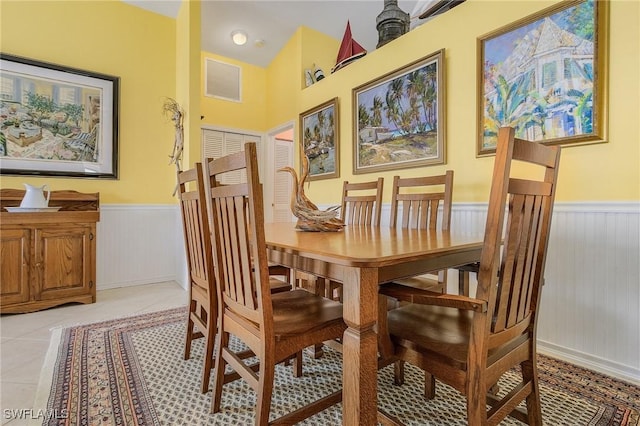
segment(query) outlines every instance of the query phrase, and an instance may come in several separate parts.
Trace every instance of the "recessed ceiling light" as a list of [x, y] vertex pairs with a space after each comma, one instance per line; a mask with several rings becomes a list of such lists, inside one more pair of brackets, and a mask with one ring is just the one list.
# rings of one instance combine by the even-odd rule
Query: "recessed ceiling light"
[[233, 41], [236, 45], [243, 45], [247, 42], [248, 38], [248, 37], [247, 33], [243, 30], [235, 30], [231, 32], [231, 37]]

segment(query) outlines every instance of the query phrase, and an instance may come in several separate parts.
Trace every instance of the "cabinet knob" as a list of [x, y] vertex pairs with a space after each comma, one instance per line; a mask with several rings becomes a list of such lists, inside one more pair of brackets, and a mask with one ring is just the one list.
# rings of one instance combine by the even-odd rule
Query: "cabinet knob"
[[94, 237], [93, 233], [90, 233], [89, 235], [89, 239], [92, 240], [94, 239]]

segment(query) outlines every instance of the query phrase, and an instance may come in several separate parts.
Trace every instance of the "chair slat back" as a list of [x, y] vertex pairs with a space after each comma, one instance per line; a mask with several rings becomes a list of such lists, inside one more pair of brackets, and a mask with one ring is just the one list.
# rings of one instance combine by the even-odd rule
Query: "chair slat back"
[[[438, 209], [442, 205], [441, 230], [448, 230], [450, 226], [453, 183], [453, 171], [449, 170], [444, 175], [410, 178], [394, 177], [391, 202], [390, 227], [397, 227], [399, 218], [401, 228], [422, 229], [437, 229], [438, 221]], [[402, 209], [402, 217], [398, 217], [400, 205]], [[408, 192], [400, 192], [408, 188], [413, 188]], [[414, 188], [420, 188], [420, 192], [416, 192]]]
[[350, 183], [346, 180], [343, 184], [343, 190], [341, 210], [341, 218], [346, 224], [357, 225], [372, 225], [379, 226], [381, 213], [381, 204], [383, 188], [383, 178], [379, 177], [376, 181], [357, 183]]
[[[514, 131], [510, 128], [503, 128], [499, 130], [498, 143], [485, 235], [485, 242], [480, 264], [478, 298], [489, 301], [489, 308], [492, 313], [491, 332], [495, 334], [505, 333], [534, 324], [540, 289], [542, 282], [555, 193], [560, 154], [560, 147], [544, 146], [537, 143], [514, 138]], [[544, 172], [541, 180], [511, 177], [512, 159], [540, 166]], [[493, 336], [494, 341], [498, 343], [499, 337]], [[506, 224], [503, 238], [503, 225], [506, 220]]]
[[[177, 173], [179, 191], [178, 192], [180, 202], [188, 270], [191, 282], [209, 292], [209, 280], [214, 280], [213, 271], [213, 253], [211, 245], [209, 222], [207, 216], [205, 186], [202, 175], [202, 163], [196, 163], [194, 168]], [[211, 290], [215, 289], [212, 284]]]
[[[204, 173], [208, 179], [207, 191], [209, 216], [213, 227], [212, 237], [215, 252], [214, 259], [219, 299], [223, 305], [222, 309], [228, 309], [258, 324], [263, 324], [265, 315], [270, 312], [270, 293], [264, 231], [263, 200], [258, 174], [256, 147], [255, 143], [246, 143], [245, 150], [219, 159], [207, 160]], [[246, 169], [247, 182], [222, 185], [223, 174]]]

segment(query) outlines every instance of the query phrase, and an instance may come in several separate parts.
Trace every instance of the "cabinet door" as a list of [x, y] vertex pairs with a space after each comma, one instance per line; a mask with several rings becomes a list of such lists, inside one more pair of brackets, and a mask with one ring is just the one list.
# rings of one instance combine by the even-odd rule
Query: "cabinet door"
[[36, 229], [35, 249], [36, 272], [39, 276], [38, 283], [39, 300], [45, 300], [89, 294], [94, 285], [95, 273], [92, 267], [92, 258], [95, 252], [94, 232], [91, 226], [76, 226]]
[[0, 229], [0, 279], [1, 287], [0, 298], [2, 306], [19, 303], [28, 302], [30, 295], [29, 286], [30, 254], [29, 252], [31, 231], [27, 229]]

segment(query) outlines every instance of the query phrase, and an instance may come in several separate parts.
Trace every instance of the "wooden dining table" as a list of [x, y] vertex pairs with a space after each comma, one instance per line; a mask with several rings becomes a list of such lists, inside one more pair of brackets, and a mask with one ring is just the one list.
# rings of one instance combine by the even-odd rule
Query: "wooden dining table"
[[377, 336], [375, 328], [378, 308], [378, 287], [393, 280], [413, 276], [435, 270], [444, 269], [479, 261], [483, 235], [449, 231], [363, 226], [348, 226], [339, 232], [304, 232], [295, 229], [295, 223], [265, 223], [266, 242], [270, 261], [343, 283], [343, 317], [348, 327], [344, 334], [342, 345], [343, 353], [343, 425], [375, 425], [377, 420]]

